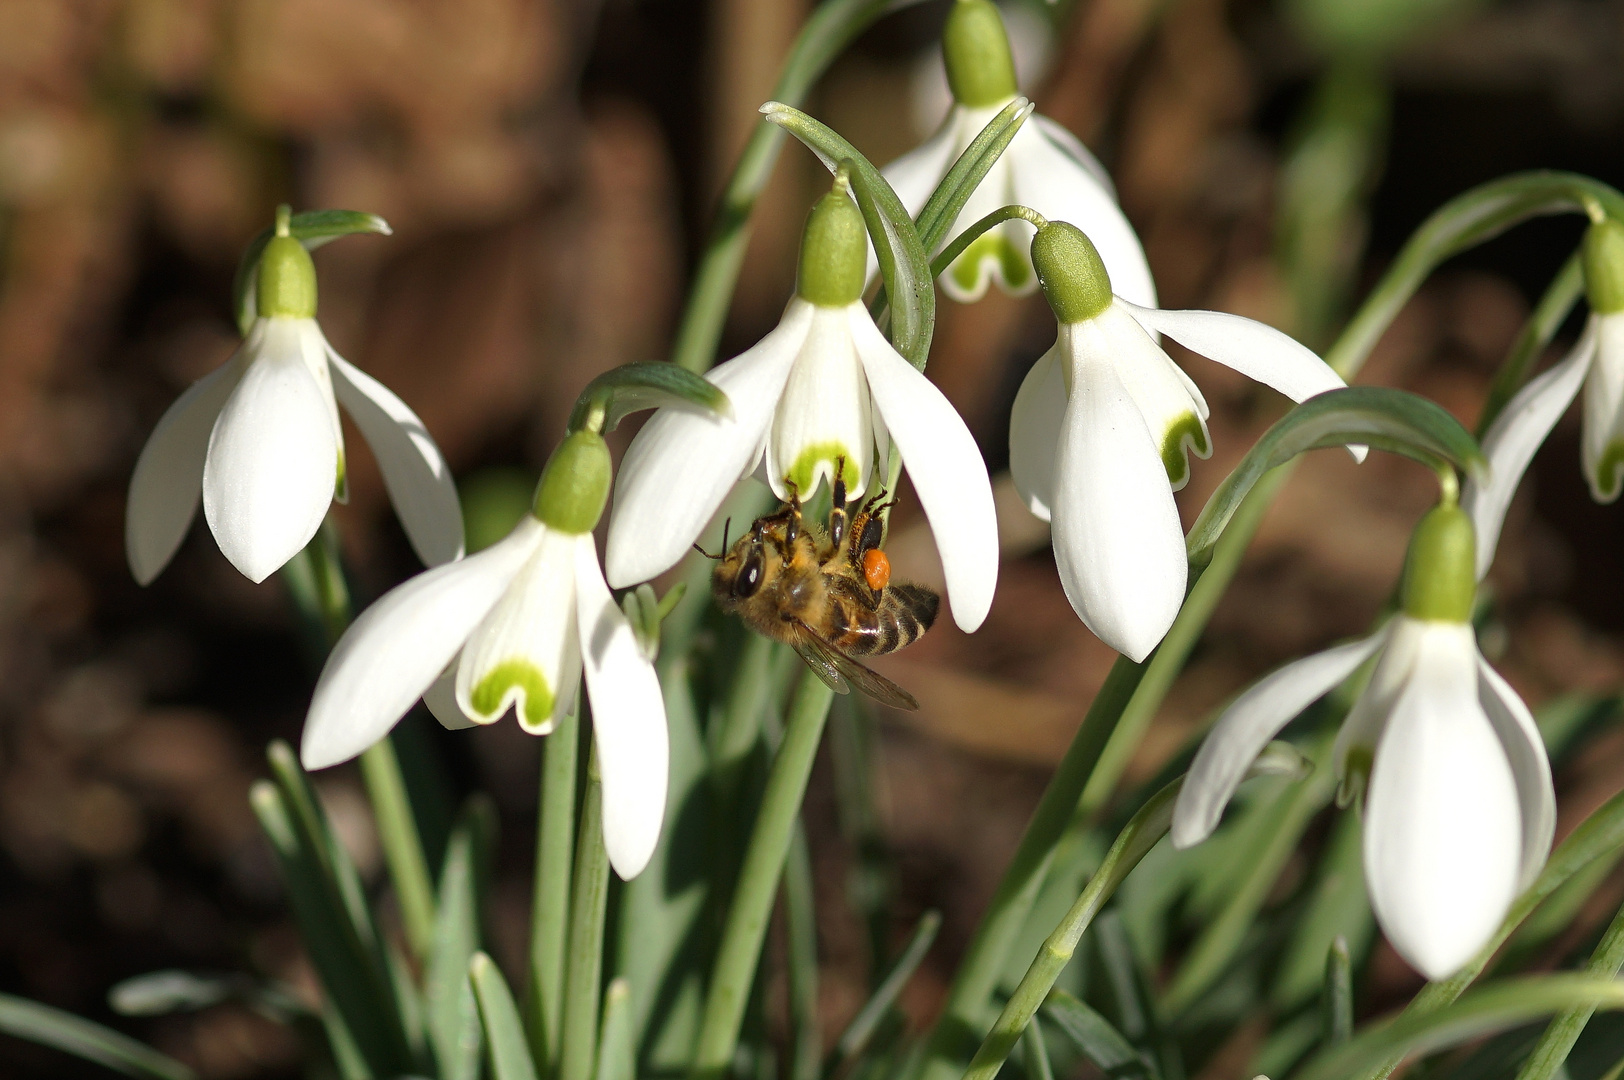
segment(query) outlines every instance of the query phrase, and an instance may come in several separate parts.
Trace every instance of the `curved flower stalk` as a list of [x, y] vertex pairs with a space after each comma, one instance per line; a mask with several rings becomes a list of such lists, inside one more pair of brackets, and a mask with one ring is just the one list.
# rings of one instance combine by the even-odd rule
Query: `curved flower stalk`
[[766, 480], [781, 499], [795, 492], [805, 499], [841, 468], [851, 498], [884, 484], [893, 446], [900, 454], [936, 538], [955, 622], [968, 632], [978, 628], [989, 609], [998, 571], [996, 520], [986, 466], [970, 433], [945, 396], [884, 339], [862, 302], [866, 230], [843, 173], [814, 208], [805, 228], [797, 290], [777, 328], [747, 351], [706, 375], [734, 404], [731, 418], [666, 407], [655, 414], [628, 447], [617, 483], [606, 556], [609, 583], [619, 588], [652, 578], [673, 566], [689, 549], [735, 483], [764, 463]]
[[1483, 448], [1493, 467], [1486, 483], [1468, 482], [1461, 499], [1479, 527], [1477, 576], [1487, 574], [1509, 504], [1532, 458], [1576, 396], [1583, 390], [1581, 466], [1594, 500], [1603, 504], [1614, 502], [1624, 490], [1624, 223], [1603, 216], [1588, 229], [1582, 251], [1586, 293], [1591, 312], [1579, 341], [1564, 359], [1528, 383], [1510, 400], [1483, 437]]
[[442, 723], [453, 728], [492, 723], [513, 709], [525, 731], [544, 736], [574, 707], [584, 673], [603, 782], [605, 846], [616, 872], [628, 880], [646, 866], [661, 832], [668, 778], [668, 736], [659, 681], [634, 629], [610, 594], [599, 565], [592, 533], [607, 500], [611, 468], [607, 446], [597, 432], [583, 429], [568, 436], [549, 462], [537, 490], [534, 508], [506, 539], [466, 559], [425, 572], [397, 587], [363, 612], [336, 645], [318, 681], [304, 730], [301, 756], [306, 769], [323, 768], [349, 760], [383, 737], [422, 696]]
[[1344, 386], [1343, 380], [1309, 349], [1274, 328], [1238, 316], [1208, 311], [1167, 311], [1139, 306], [1112, 292], [1112, 280], [1092, 240], [1072, 224], [1048, 221], [1033, 238], [1032, 259], [1059, 324], [1056, 344], [1031, 368], [1017, 395], [1011, 418], [1010, 465], [1013, 480], [1033, 514], [1052, 523], [1055, 557], [1068, 599], [1089, 629], [1135, 663], [1144, 659], [1163, 637], [1183, 603], [1188, 569], [1184, 537], [1173, 494], [1189, 480], [1189, 454], [1211, 456], [1206, 404], [1199, 390], [1152, 337], [1159, 332], [1298, 401]]
[[201, 496], [206, 521], [226, 559], [251, 580], [259, 583], [297, 554], [314, 536], [334, 498], [347, 498], [343, 440], [337, 408], [341, 403], [374, 450], [391, 500], [418, 557], [430, 567], [456, 559], [463, 554], [463, 531], [456, 490], [444, 458], [416, 414], [387, 388], [336, 354], [316, 323], [316, 278], [308, 251], [288, 233], [288, 212], [284, 206], [258, 268], [257, 310], [242, 345], [226, 364], [194, 384], [166, 411], [141, 453], [132, 476], [126, 511], [126, 555], [134, 577], [145, 586], [169, 563], [191, 525]]
[[1289, 721], [1374, 657], [1374, 673], [1341, 727], [1332, 755], [1343, 799], [1363, 796], [1364, 870], [1375, 915], [1396, 951], [1431, 980], [1446, 977], [1473, 956], [1499, 926], [1514, 897], [1536, 877], [1550, 849], [1555, 823], [1554, 789], [1543, 740], [1524, 702], [1481, 656], [1469, 620], [1475, 589], [1476, 542], [1471, 518], [1447, 501], [1424, 517], [1413, 536], [1405, 570], [1402, 611], [1371, 636], [1290, 663], [1244, 692], [1221, 715], [1192, 764], [1174, 813], [1171, 837], [1176, 847], [1189, 847], [1209, 836], [1252, 761]]
[[[1141, 243], [1116, 201], [1113, 185], [1100, 163], [1068, 130], [1046, 116], [1034, 115], [1020, 129], [965, 204], [941, 246], [988, 213], [1008, 204], [1028, 205], [1047, 217], [1077, 223], [1093, 239], [1121, 295], [1135, 303], [1154, 308], [1158, 298]], [[929, 140], [881, 170], [910, 214], [918, 215], [951, 166], [987, 124], [1017, 96], [1014, 65], [1001, 17], [991, 0], [956, 0], [943, 33], [943, 54], [955, 103], [943, 126]], [[1032, 226], [1026, 221], [1012, 219], [981, 235], [938, 279], [945, 294], [963, 303], [981, 299], [992, 280], [1011, 295], [1029, 295], [1038, 285], [1029, 254]]]

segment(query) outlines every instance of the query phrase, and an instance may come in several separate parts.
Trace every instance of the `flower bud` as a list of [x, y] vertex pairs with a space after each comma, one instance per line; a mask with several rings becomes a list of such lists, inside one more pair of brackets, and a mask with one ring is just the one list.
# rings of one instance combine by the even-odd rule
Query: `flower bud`
[[609, 450], [601, 435], [587, 429], [570, 433], [554, 452], [544, 469], [534, 497], [533, 515], [546, 525], [560, 532], [579, 535], [591, 532], [597, 524], [607, 503], [612, 477], [612, 468]]
[[833, 188], [815, 204], [808, 216], [803, 233], [797, 287], [800, 296], [813, 304], [824, 307], [845, 307], [860, 299], [865, 285], [867, 238], [863, 217], [851, 195], [849, 182], [843, 170], [837, 175]]
[[1474, 527], [1468, 514], [1456, 505], [1438, 505], [1424, 516], [1413, 533], [1406, 560], [1402, 590], [1402, 605], [1405, 614], [1419, 620], [1465, 623], [1470, 619], [1476, 590], [1476, 544]]
[[315, 317], [317, 306], [316, 275], [311, 257], [301, 243], [289, 235], [289, 207], [283, 206], [277, 209], [275, 234], [266, 245], [258, 265], [256, 305], [258, 316], [307, 319]]
[[1594, 313], [1602, 316], [1624, 311], [1624, 224], [1610, 217], [1603, 217], [1587, 229], [1582, 248], [1582, 257], [1588, 303]]
[[1095, 245], [1081, 230], [1066, 222], [1049, 222], [1037, 231], [1031, 246], [1031, 258], [1045, 295], [1058, 320], [1064, 324], [1080, 323], [1096, 317], [1111, 304], [1113, 297], [1109, 276]]
[[943, 30], [942, 45], [948, 80], [956, 102], [970, 108], [980, 108], [1003, 104], [1018, 92], [1012, 53], [1001, 16], [992, 0], [956, 0]]

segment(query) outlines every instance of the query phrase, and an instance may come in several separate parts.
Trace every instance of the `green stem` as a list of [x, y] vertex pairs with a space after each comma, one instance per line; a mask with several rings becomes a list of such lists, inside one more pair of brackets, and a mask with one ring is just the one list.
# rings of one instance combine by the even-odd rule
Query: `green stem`
[[818, 1013], [819, 980], [813, 870], [804, 825], [797, 820], [783, 877], [784, 919], [788, 948], [790, 1015], [794, 1034], [789, 1080], [818, 1080], [821, 1074], [822, 1036]]
[[[783, 129], [761, 120], [747, 144], [722, 195], [711, 235], [698, 263], [673, 348], [672, 361], [691, 371], [703, 372], [712, 365], [748, 243], [750, 218], [757, 199], [767, 184], [784, 141]], [[897, 5], [890, 0], [826, 0], [807, 20], [785, 62], [771, 100], [798, 107], [836, 56], [875, 19]]]
[[602, 990], [603, 947], [610, 867], [602, 832], [602, 789], [595, 746], [589, 759], [587, 788], [582, 805], [576, 849], [566, 966], [560, 1058], [558, 1080], [593, 1080], [599, 1036], [598, 1024]]
[[783, 741], [772, 765], [716, 957], [690, 1076], [693, 1080], [717, 1080], [732, 1062], [773, 904], [833, 694], [810, 670], [802, 676], [790, 710]]
[[1127, 875], [1169, 829], [1175, 800], [1182, 785], [1182, 778], [1163, 788], [1138, 811], [1119, 835], [1079, 897], [1043, 945], [980, 1046], [964, 1076], [964, 1080], [993, 1080], [1057, 980], [1072, 958], [1081, 936]]
[[435, 891], [398, 758], [391, 738], [385, 737], [363, 752], [360, 761], [365, 786], [372, 805], [381, 843], [399, 904], [406, 937], [415, 957], [426, 963], [434, 948], [436, 913]]
[[530, 938], [530, 979], [525, 1011], [527, 1035], [533, 1057], [542, 1076], [551, 1076], [557, 1070], [563, 1014], [566, 945], [568, 936], [577, 777], [579, 761], [579, 718], [573, 713], [563, 718], [543, 743], [540, 802]]
[[969, 226], [955, 237], [931, 262], [931, 271], [933, 279], [938, 277], [966, 250], [984, 233], [1007, 221], [1024, 220], [1039, 228], [1047, 225], [1047, 219], [1030, 208], [1016, 204], [1010, 204], [993, 211]]
[[1487, 395], [1484, 407], [1474, 434], [1481, 439], [1510, 400], [1527, 381], [1535, 364], [1583, 293], [1584, 283], [1581, 253], [1576, 250], [1563, 265], [1550, 283], [1513, 344]]
[[[1589, 1007], [1577, 1007], [1559, 1013], [1551, 1020], [1533, 1051], [1516, 1076], [1516, 1080], [1549, 1080], [1558, 1075], [1577, 1041], [1595, 1010]], [[1620, 908], [1595, 949], [1585, 970], [1590, 974], [1609, 979], [1616, 977], [1624, 963], [1624, 908]]]

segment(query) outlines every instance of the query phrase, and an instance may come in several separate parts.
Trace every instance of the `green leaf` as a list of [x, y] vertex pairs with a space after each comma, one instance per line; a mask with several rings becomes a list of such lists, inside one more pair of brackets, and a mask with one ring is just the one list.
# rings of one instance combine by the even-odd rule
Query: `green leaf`
[[1023, 97], [1017, 97], [992, 119], [958, 157], [920, 211], [915, 220], [923, 249], [928, 253], [936, 251], [947, 237], [965, 204], [1036, 107]]
[[[294, 214], [290, 221], [290, 235], [301, 241], [308, 250], [313, 250], [343, 236], [358, 234], [392, 235], [392, 229], [382, 216], [363, 212], [342, 210], [321, 210]], [[240, 260], [233, 282], [234, 309], [240, 334], [246, 335], [257, 314], [255, 289], [260, 258], [273, 233], [273, 228], [267, 227], [253, 238]]]
[[636, 1050], [633, 1039], [629, 984], [624, 978], [613, 979], [605, 992], [602, 1029], [595, 1080], [636, 1080]]
[[912, 219], [884, 177], [848, 141], [798, 109], [773, 101], [761, 107], [764, 117], [795, 135], [834, 173], [842, 163], [849, 167], [852, 187], [874, 245], [891, 308], [890, 338], [896, 350], [923, 371], [932, 336], [935, 310], [935, 290], [929, 260]]
[[1351, 1039], [1354, 1021], [1351, 960], [1347, 942], [1338, 935], [1327, 950], [1322, 1001], [1325, 1046], [1337, 1047]]
[[1043, 1006], [1042, 1015], [1056, 1025], [1077, 1047], [1094, 1066], [1114, 1077], [1150, 1077], [1154, 1075], [1151, 1065], [1131, 1043], [1104, 1016], [1082, 1001], [1064, 991], [1056, 989], [1051, 991]]
[[1374, 933], [1374, 922], [1364, 882], [1362, 860], [1362, 827], [1358, 814], [1342, 814], [1331, 824], [1330, 837], [1321, 854], [1305, 909], [1291, 928], [1289, 942], [1275, 968], [1269, 1001], [1282, 1013], [1308, 1002], [1321, 989], [1325, 955], [1330, 943], [1340, 937], [1346, 942], [1351, 956], [1364, 957]]
[[1265, 473], [1308, 450], [1357, 443], [1408, 456], [1433, 466], [1444, 462], [1473, 473], [1487, 467], [1476, 441], [1450, 414], [1436, 404], [1407, 391], [1375, 387], [1352, 387], [1328, 391], [1297, 405], [1266, 432], [1213, 493], [1189, 533], [1186, 545], [1193, 563], [1206, 563], [1222, 532], [1244, 498]]
[[476, 1080], [479, 1070], [481, 1045], [478, 1009], [468, 974], [471, 961], [480, 944], [481, 877], [478, 834], [484, 826], [473, 818], [477, 811], [465, 811], [451, 836], [440, 878], [434, 941], [424, 978], [428, 1030], [441, 1080]]
[[596, 421], [600, 432], [613, 431], [624, 417], [634, 412], [663, 407], [683, 408], [726, 418], [733, 415], [732, 404], [721, 389], [697, 374], [669, 362], [640, 362], [626, 364], [599, 375], [581, 392], [569, 418], [568, 431], [574, 432]]
[[161, 1080], [194, 1080], [195, 1075], [189, 1067], [123, 1034], [59, 1009], [7, 994], [0, 994], [0, 1031], [18, 1038], [48, 1046], [101, 1065], [128, 1076]]
[[529, 1051], [515, 1001], [501, 972], [487, 954], [478, 951], [470, 962], [469, 975], [476, 995], [494, 1080], [537, 1080], [537, 1073]]
[[915, 971], [923, 960], [940, 929], [942, 920], [939, 912], [932, 910], [924, 913], [898, 958], [869, 1000], [852, 1020], [836, 1044], [836, 1054], [842, 1063], [849, 1062], [863, 1053], [880, 1022], [893, 1006]]
[[1425, 1014], [1406, 1012], [1366, 1030], [1342, 1046], [1321, 1052], [1309, 1061], [1292, 1080], [1343, 1080], [1394, 1059], [1435, 1052], [1569, 1008], [1624, 1009], [1624, 982], [1598, 979], [1588, 975], [1552, 975], [1506, 980], [1478, 990], [1449, 1005]]

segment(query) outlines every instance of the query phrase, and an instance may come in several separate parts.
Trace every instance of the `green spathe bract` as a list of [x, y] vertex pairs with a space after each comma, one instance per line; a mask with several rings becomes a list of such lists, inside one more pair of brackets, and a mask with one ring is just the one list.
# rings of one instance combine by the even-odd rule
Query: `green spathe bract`
[[1109, 276], [1095, 245], [1080, 229], [1066, 222], [1049, 222], [1037, 231], [1032, 242], [1031, 255], [1041, 286], [1058, 320], [1065, 324], [1080, 323], [1096, 317], [1109, 306], [1113, 298]]
[[260, 259], [257, 285], [256, 306], [260, 317], [314, 318], [317, 308], [317, 290], [315, 270], [309, 253], [300, 242], [289, 235], [289, 210], [284, 206], [277, 210], [276, 233], [267, 244]]
[[1017, 84], [1012, 54], [1001, 16], [992, 0], [956, 0], [944, 28], [942, 38], [943, 54], [949, 83], [956, 101], [970, 108], [981, 108], [1003, 103], [1016, 94]]
[[1413, 533], [1406, 559], [1401, 603], [1405, 614], [1413, 618], [1432, 621], [1465, 622], [1470, 618], [1476, 589], [1475, 529], [1469, 516], [1455, 504], [1437, 506], [1422, 519]]
[[1587, 299], [1592, 310], [1597, 314], [1606, 315], [1624, 311], [1624, 224], [1610, 217], [1605, 217], [1589, 226], [1581, 248]]
[[853, 198], [845, 173], [841, 171], [830, 191], [813, 206], [803, 231], [797, 290], [802, 299], [823, 307], [846, 307], [861, 297], [865, 283], [867, 235], [863, 217]]
[[536, 490], [533, 506], [533, 514], [546, 525], [560, 532], [579, 535], [591, 532], [596, 526], [607, 502], [612, 476], [612, 467], [609, 451], [601, 435], [587, 429], [570, 433], [549, 459]]

